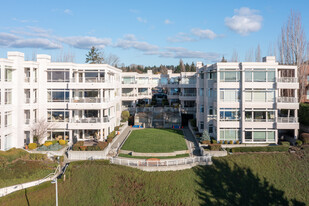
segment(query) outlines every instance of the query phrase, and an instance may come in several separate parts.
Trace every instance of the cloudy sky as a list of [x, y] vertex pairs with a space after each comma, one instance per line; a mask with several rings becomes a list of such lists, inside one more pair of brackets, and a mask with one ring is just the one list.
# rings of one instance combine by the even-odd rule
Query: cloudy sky
[[132, 64], [154, 65], [167, 64], [178, 64], [180, 57], [186, 62], [199, 61], [211, 63], [219, 60], [224, 55], [228, 60], [235, 49], [238, 53], [240, 60], [244, 60], [246, 51], [254, 50], [260, 43], [263, 56], [268, 55], [276, 45], [281, 26], [285, 23], [292, 9], [301, 13], [306, 33], [309, 37], [309, 1], [303, 0], [242, 1], [238, 0], [215, 1], [197, 0], [188, 1], [182, 0], [126, 0], [120, 1], [116, 0], [110, 1], [30, 1], [1, 0], [0, 25], [0, 58], [6, 58], [7, 51], [19, 51], [24, 52], [27, 59], [31, 59], [34, 54], [42, 53], [51, 55], [53, 59], [57, 59], [63, 54], [69, 53], [75, 56], [75, 62], [83, 63], [88, 49], [92, 46], [102, 49], [107, 53], [118, 55], [121, 61], [127, 65]]

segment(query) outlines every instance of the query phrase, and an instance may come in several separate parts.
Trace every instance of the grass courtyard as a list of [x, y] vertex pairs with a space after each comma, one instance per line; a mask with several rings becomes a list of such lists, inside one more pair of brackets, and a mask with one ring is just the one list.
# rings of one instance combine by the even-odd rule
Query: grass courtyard
[[[199, 166], [187, 170], [171, 172], [144, 172], [140, 170], [123, 166], [109, 164], [105, 161], [84, 161], [71, 163], [66, 173], [66, 181], [58, 181], [59, 197], [59, 205], [183, 205], [193, 206], [198, 205], [269, 205], [309, 205], [309, 186], [308, 182], [309, 176], [309, 146], [302, 157], [285, 152], [281, 153], [253, 153], [237, 154], [213, 159], [214, 164], [210, 166]], [[8, 206], [13, 205], [55, 205], [55, 184], [46, 183], [42, 185], [15, 193], [0, 199], [0, 205]]]
[[187, 150], [187, 148], [183, 133], [181, 130], [164, 129], [160, 129], [146, 128], [148, 129], [137, 130], [133, 130], [121, 149], [144, 153], [164, 153], [178, 151], [183, 150]]

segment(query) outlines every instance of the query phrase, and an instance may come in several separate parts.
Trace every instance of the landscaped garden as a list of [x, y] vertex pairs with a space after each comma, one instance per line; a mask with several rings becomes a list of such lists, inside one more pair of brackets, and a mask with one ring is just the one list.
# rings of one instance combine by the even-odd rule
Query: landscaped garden
[[121, 149], [126, 150], [137, 152], [146, 153], [165, 153], [183, 150], [188, 150], [186, 144], [182, 130], [164, 129], [155, 129], [149, 128], [147, 129], [137, 130], [133, 130], [132, 132]]
[[14, 148], [4, 152], [0, 150], [0, 188], [17, 184], [22, 183], [28, 182], [43, 178], [47, 175], [55, 171], [57, 164], [52, 161], [47, 159], [46, 155], [42, 154], [31, 154], [23, 150], [19, 149], [14, 149]]
[[[213, 158], [213, 166], [199, 166], [186, 170], [170, 172], [146, 172], [133, 168], [109, 164], [105, 161], [84, 161], [71, 163], [66, 173], [66, 181], [58, 180], [59, 205], [183, 205], [264, 205], [309, 205], [309, 186], [308, 182], [309, 176], [309, 148], [308, 146], [298, 152], [291, 154], [287, 152], [275, 153], [252, 153], [236, 154], [218, 158]], [[49, 182], [36, 187], [14, 193], [0, 199], [0, 205], [55, 205], [55, 186]]]

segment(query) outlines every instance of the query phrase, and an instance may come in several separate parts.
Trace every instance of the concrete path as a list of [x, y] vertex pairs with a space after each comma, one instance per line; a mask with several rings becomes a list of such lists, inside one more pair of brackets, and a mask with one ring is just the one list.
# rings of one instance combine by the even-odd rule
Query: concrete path
[[118, 148], [124, 140], [128, 134], [132, 129], [129, 125], [119, 136], [117, 139], [111, 146], [110, 153], [109, 151], [108, 156], [115, 156], [117, 153], [116, 152]]
[[199, 145], [195, 138], [191, 132], [188, 127], [184, 127], [183, 131], [186, 141], [188, 147], [190, 151], [193, 155], [194, 156], [201, 156], [201, 151], [200, 153]]

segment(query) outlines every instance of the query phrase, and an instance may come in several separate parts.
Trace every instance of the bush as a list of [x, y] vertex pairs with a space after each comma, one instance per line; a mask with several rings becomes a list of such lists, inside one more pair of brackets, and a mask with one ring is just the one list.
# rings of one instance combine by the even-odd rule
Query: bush
[[59, 140], [59, 144], [61, 145], [65, 145], [66, 143], [66, 141], [64, 140]]
[[296, 140], [296, 144], [297, 146], [301, 146], [302, 145], [302, 141], [300, 140]]
[[127, 121], [128, 121], [128, 119], [130, 115], [129, 111], [122, 111], [121, 116], [122, 120]]
[[104, 150], [105, 146], [106, 148], [108, 144], [107, 142], [99, 142], [98, 145], [100, 149], [100, 150]]
[[31, 160], [45, 160], [46, 159], [46, 155], [44, 154], [33, 154], [31, 152], [29, 156]]
[[93, 145], [95, 146], [90, 146], [86, 147], [86, 151], [97, 151], [101, 150], [99, 146], [97, 145]]
[[226, 140], [225, 139], [224, 144], [228, 144], [228, 141]]
[[302, 133], [300, 137], [300, 140], [302, 140], [303, 144], [309, 144], [309, 133]]
[[236, 152], [287, 152], [289, 148], [288, 146], [283, 146], [284, 145], [280, 146], [274, 146], [258, 147], [243, 147], [231, 148], [231, 150], [233, 153]]
[[229, 144], [233, 144], [234, 143], [231, 139], [229, 142]]
[[286, 141], [281, 141], [280, 144], [284, 146], [290, 146], [290, 143]]
[[44, 146], [48, 147], [49, 146], [53, 144], [51, 141], [46, 142], [48, 141], [46, 141], [44, 144]]
[[37, 144], [35, 143], [30, 143], [28, 146], [29, 149], [32, 150], [37, 148]]
[[217, 140], [214, 140], [213, 138], [212, 142], [213, 144], [217, 144]]
[[116, 126], [114, 129], [115, 131], [119, 131], [120, 126]]
[[72, 148], [73, 151], [79, 151], [80, 150], [80, 146], [83, 146], [84, 144], [84, 142], [83, 141], [79, 141], [75, 143]]
[[200, 142], [203, 144], [210, 144], [211, 143], [210, 140], [205, 140]]
[[79, 147], [81, 151], [86, 151], [87, 147], [88, 146], [81, 146]]
[[115, 131], [113, 131], [106, 137], [110, 138], [114, 138], [116, 135]]
[[221, 149], [221, 145], [219, 144], [210, 144], [209, 147], [210, 150], [213, 151], [220, 151]]
[[223, 144], [223, 140], [220, 140], [219, 143], [222, 144]]
[[301, 103], [303, 104], [300, 104], [299, 110], [298, 115], [299, 113], [299, 120], [300, 124], [304, 124], [303, 125], [309, 126], [309, 104]]
[[237, 139], [236, 144], [240, 144], [240, 141], [238, 140]]

